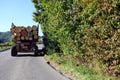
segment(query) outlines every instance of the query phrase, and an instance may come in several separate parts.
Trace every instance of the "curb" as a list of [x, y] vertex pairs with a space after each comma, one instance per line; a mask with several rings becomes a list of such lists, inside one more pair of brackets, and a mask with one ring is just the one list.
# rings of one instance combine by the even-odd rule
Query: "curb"
[[69, 80], [75, 80], [73, 76], [71, 76], [68, 74], [67, 74], [63, 71], [59, 69], [56, 65], [57, 64], [54, 64], [49, 60], [44, 57], [44, 58], [49, 66], [59, 73], [63, 76], [67, 78]]
[[48, 60], [47, 64], [60, 74], [70, 80], [74, 80], [74, 79], [59, 69], [57, 69], [57, 67], [53, 64], [51, 64]]

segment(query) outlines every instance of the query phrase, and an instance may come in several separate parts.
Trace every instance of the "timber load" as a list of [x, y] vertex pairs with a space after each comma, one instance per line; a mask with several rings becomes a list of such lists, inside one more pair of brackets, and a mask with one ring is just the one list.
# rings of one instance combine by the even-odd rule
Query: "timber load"
[[11, 29], [12, 37], [14, 41], [33, 41], [37, 42], [38, 40], [38, 27], [34, 25], [32, 26], [26, 26], [28, 27], [20, 26], [15, 26], [12, 22]]

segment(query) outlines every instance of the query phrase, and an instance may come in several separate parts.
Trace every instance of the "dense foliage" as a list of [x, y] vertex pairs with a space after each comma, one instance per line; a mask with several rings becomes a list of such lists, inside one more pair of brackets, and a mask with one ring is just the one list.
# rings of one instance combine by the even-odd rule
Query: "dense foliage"
[[47, 36], [49, 44], [48, 47], [49, 47], [48, 51], [56, 53], [59, 53], [59, 57], [68, 56], [72, 56], [72, 57], [74, 61], [77, 65], [82, 64], [86, 65], [87, 66], [92, 69], [95, 67], [96, 62], [100, 63], [96, 66], [100, 66], [100, 68], [103, 72], [108, 73], [115, 76], [120, 77], [120, 0], [32, 0], [36, 9], [36, 11], [33, 16], [35, 21], [40, 23], [43, 31]]

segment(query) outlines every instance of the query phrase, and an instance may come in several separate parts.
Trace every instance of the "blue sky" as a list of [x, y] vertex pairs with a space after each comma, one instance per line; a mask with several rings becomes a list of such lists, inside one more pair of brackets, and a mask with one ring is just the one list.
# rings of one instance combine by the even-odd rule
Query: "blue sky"
[[[0, 32], [5, 32], [10, 30], [11, 25], [12, 21], [15, 25], [22, 26], [29, 26], [35, 25], [39, 24], [35, 22], [33, 20], [33, 13], [35, 10], [34, 6], [31, 0], [1, 0], [0, 3]], [[42, 35], [41, 28], [39, 31], [39, 35]]]

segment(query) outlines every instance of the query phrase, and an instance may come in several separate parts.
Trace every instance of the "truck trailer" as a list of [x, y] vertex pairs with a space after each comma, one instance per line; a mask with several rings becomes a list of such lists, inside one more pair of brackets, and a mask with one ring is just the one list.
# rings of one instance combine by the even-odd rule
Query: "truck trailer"
[[13, 42], [14, 40], [15, 45], [12, 47], [11, 52], [11, 56], [16, 56], [18, 52], [34, 52], [34, 55], [38, 55], [38, 46], [35, 44], [37, 43], [39, 38], [38, 34], [39, 26], [36, 26], [36, 25], [24, 27], [25, 26], [17, 26], [12, 23], [11, 27], [10, 31], [11, 29], [12, 37]]

